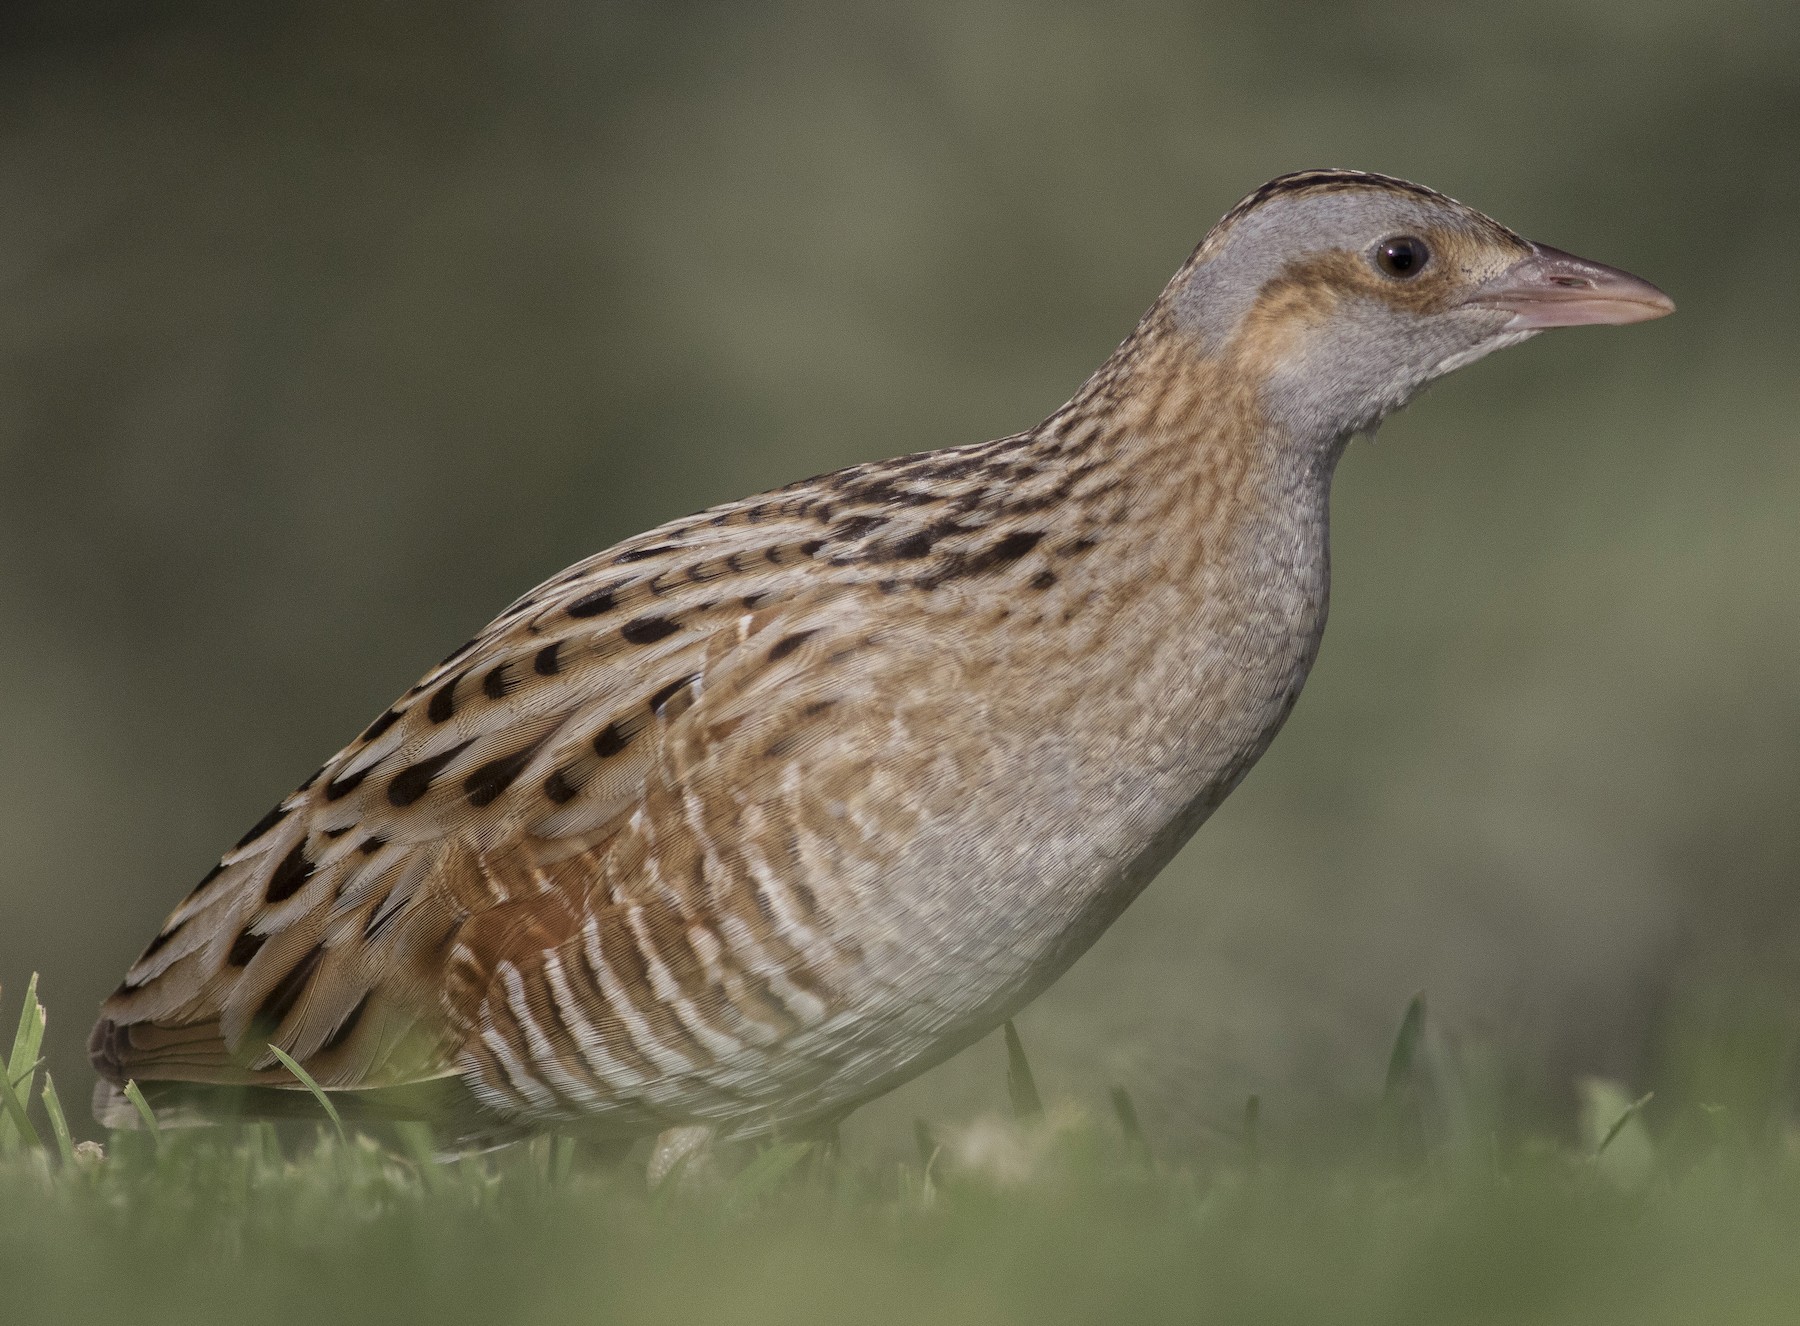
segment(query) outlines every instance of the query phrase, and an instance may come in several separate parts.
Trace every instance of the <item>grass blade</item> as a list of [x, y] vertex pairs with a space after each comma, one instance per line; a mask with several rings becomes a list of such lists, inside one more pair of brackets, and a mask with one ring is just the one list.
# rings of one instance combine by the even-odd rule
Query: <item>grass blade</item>
[[1117, 1085], [1112, 1088], [1111, 1099], [1115, 1114], [1119, 1121], [1126, 1148], [1129, 1154], [1145, 1164], [1149, 1164], [1151, 1159], [1149, 1146], [1143, 1133], [1133, 1099], [1125, 1087]]
[[1034, 1077], [1013, 1022], [1009, 1019], [1004, 1023], [1003, 1031], [1007, 1056], [1007, 1087], [1015, 1118], [1022, 1123], [1043, 1119], [1044, 1110]]
[[[37, 998], [38, 974], [34, 973], [28, 982], [10, 1055], [0, 1071], [22, 1104], [30, 1101], [46, 1023], [45, 1010]], [[0, 1154], [15, 1149], [21, 1136], [28, 1138], [36, 1145], [41, 1145], [22, 1111], [17, 1117], [9, 1107], [0, 1118]]]
[[127, 1080], [122, 1092], [137, 1112], [145, 1129], [151, 1134], [157, 1153], [162, 1152], [163, 1138], [155, 1115], [135, 1080]]
[[929, 1171], [932, 1162], [938, 1155], [940, 1146], [930, 1125], [922, 1118], [915, 1118], [913, 1128], [915, 1144], [917, 1149], [922, 1170]]
[[726, 1185], [725, 1204], [728, 1209], [740, 1212], [762, 1198], [772, 1193], [806, 1156], [814, 1150], [814, 1144], [809, 1142], [774, 1142], [763, 1148], [755, 1158]]
[[340, 1142], [347, 1142], [347, 1133], [338, 1111], [327, 1095], [308, 1071], [282, 1049], [270, 1043], [268, 1048], [278, 1059], [313, 1096], [329, 1117], [336, 1129]]
[[41, 1099], [54, 1136], [62, 1163], [66, 1166], [74, 1164], [74, 1154], [71, 1136], [51, 1074], [46, 1070]]
[[577, 1144], [576, 1137], [560, 1134], [555, 1137], [551, 1173], [552, 1182], [558, 1185], [566, 1185], [574, 1172]]
[[428, 1123], [416, 1120], [406, 1120], [393, 1123], [393, 1130], [408, 1157], [413, 1163], [426, 1190], [432, 1192], [444, 1191], [453, 1181], [439, 1156], [432, 1128]]
[[28, 983], [8, 1063], [9, 1071], [15, 1079], [25, 1063], [37, 1058], [43, 1032], [44, 1011], [36, 997], [38, 974], [34, 973]]
[[28, 1116], [25, 1104], [11, 1081], [10, 1072], [0, 1072], [0, 1105], [4, 1106], [5, 1113], [4, 1118], [9, 1130], [0, 1151], [10, 1151], [17, 1148], [21, 1137], [29, 1146], [41, 1148], [42, 1142]]
[[1593, 1156], [1596, 1160], [1601, 1156], [1626, 1127], [1650, 1102], [1654, 1097], [1654, 1091], [1649, 1091], [1631, 1103], [1610, 1126], [1594, 1150]]
[[1391, 1052], [1385, 1080], [1384, 1100], [1391, 1102], [1413, 1081], [1414, 1069], [1424, 1032], [1425, 1018], [1425, 998], [1422, 991], [1414, 994], [1409, 1002]]

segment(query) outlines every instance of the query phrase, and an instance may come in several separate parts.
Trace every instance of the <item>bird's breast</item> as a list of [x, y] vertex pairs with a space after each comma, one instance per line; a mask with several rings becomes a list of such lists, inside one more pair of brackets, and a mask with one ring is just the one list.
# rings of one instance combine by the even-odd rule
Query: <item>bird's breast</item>
[[1175, 558], [1140, 557], [1137, 564], [1103, 565], [1011, 606], [997, 597], [985, 610], [1002, 626], [1023, 613], [1017, 633], [986, 631], [979, 648], [941, 632], [936, 646], [941, 677], [967, 677], [934, 720], [930, 737], [945, 784], [882, 886], [904, 916], [903, 976], [910, 998], [992, 1013], [1021, 1003], [1052, 980], [1107, 927], [1243, 777], [1286, 720], [1315, 657], [1326, 614], [1328, 582], [1324, 493], [1290, 506], [1281, 520], [1245, 520], [1185, 574], [1170, 574]]

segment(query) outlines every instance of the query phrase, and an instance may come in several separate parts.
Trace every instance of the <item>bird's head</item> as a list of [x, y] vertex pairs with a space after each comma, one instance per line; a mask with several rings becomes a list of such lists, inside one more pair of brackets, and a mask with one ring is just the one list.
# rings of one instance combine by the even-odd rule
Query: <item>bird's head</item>
[[1316, 170], [1279, 177], [1249, 195], [1218, 223], [1179, 274], [1166, 296], [1176, 325], [1199, 342], [1202, 353], [1257, 381], [1264, 412], [1294, 436], [1330, 440], [1372, 427], [1430, 380], [1551, 327], [1630, 323], [1665, 316], [1675, 305], [1659, 289], [1627, 273], [1531, 242], [1486, 216], [1433, 190], [1385, 176], [1341, 170]]

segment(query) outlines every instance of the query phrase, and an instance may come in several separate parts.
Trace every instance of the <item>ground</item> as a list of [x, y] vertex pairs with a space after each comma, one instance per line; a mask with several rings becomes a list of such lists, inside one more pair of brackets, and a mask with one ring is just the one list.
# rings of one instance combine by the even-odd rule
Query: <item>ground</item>
[[1421, 1058], [1422, 1005], [1402, 1021], [1382, 1096], [1331, 1140], [1267, 1137], [1254, 1105], [1197, 1160], [1171, 1166], [1137, 1130], [1127, 1095], [1040, 1104], [1016, 1041], [993, 1117], [920, 1124], [908, 1161], [882, 1164], [781, 1139], [686, 1165], [652, 1190], [639, 1154], [615, 1164], [554, 1136], [485, 1156], [439, 1163], [421, 1133], [383, 1139], [338, 1133], [328, 1122], [278, 1137], [270, 1126], [116, 1133], [104, 1146], [66, 1144], [38, 1074], [34, 1003], [21, 1023], [8, 1078], [37, 1138], [0, 1124], [0, 1315], [10, 1322], [707, 1322], [1223, 1322], [1788, 1323], [1800, 1312], [1800, 1151], [1788, 1129], [1717, 1103], [1682, 1104], [1650, 1126], [1651, 1102], [1591, 1083], [1580, 1137], [1554, 1139], [1479, 1125], [1480, 1111], [1434, 1092]]

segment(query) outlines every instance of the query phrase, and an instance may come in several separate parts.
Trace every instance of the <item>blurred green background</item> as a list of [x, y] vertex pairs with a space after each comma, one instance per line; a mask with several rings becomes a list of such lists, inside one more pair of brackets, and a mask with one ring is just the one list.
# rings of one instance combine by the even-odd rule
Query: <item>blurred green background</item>
[[[1648, 327], [1555, 333], [1456, 376], [1346, 457], [1336, 486], [1333, 621], [1317, 671], [1287, 730], [1238, 794], [1091, 954], [1021, 1020], [1045, 1089], [1097, 1099], [1108, 1082], [1128, 1084], [1158, 1145], [1175, 1153], [1259, 1092], [1272, 1125], [1370, 1093], [1401, 1006], [1422, 987], [1448, 1039], [1494, 1045], [1552, 1102], [1578, 1073], [1654, 1077], [1664, 1029], [1731, 989], [1782, 1012], [1800, 991], [1800, 374], [1800, 5], [1683, 0], [1565, 0], [1555, 4], [589, 5], [543, 0], [356, 5], [14, 0], [0, 18], [0, 981], [43, 971], [53, 1071], [78, 1100], [88, 1014], [173, 904], [247, 824], [514, 595], [583, 554], [681, 512], [858, 460], [1005, 434], [1046, 415], [1103, 359], [1222, 210], [1272, 174], [1317, 164], [1370, 168], [1431, 183], [1538, 239], [1641, 273], [1672, 292], [1680, 314]], [[863, 1113], [858, 1134], [905, 1144], [908, 1119], [993, 1107], [996, 1048], [987, 1043]]]

